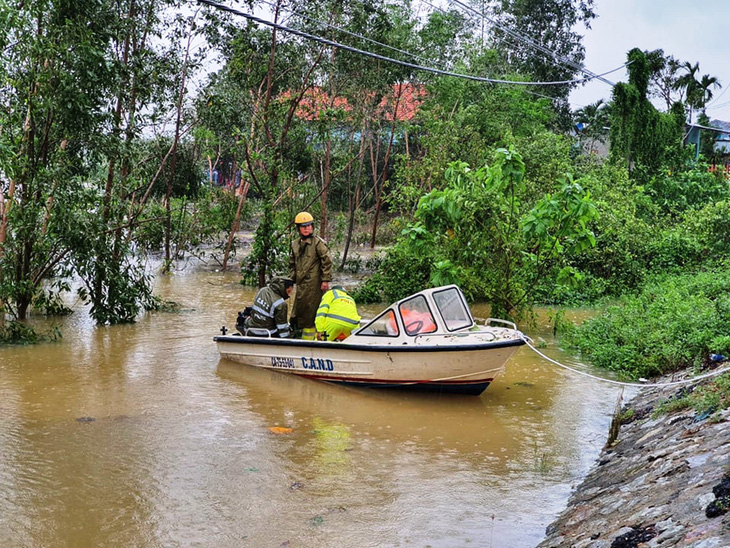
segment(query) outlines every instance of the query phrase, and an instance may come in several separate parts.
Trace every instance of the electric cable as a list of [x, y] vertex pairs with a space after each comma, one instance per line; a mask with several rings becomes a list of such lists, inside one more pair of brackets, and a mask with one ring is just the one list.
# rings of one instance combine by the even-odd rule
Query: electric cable
[[[478, 16], [481, 17], [482, 23], [485, 21], [485, 16], [469, 6], [465, 5], [460, 2], [455, 2], [457, 3], [475, 14], [474, 16], [459, 10], [453, 10], [458, 13], [467, 17], [471, 21]], [[514, 38], [510, 39], [512, 35], [508, 35], [497, 39], [514, 47], [520, 42]], [[427, 0], [421, 0], [421, 3], [425, 3], [435, 10], [441, 12], [443, 15], [448, 13], [442, 8], [433, 4]], [[554, 62], [558, 56], [555, 53], [548, 49], [543, 47], [541, 51], [542, 53], [546, 53]], [[576, 69], [577, 65], [573, 66], [568, 67]], [[565, 62], [560, 64], [566, 66]], [[550, 98], [554, 100], [558, 98]]]
[[625, 65], [596, 76], [562, 81], [540, 81], [536, 82], [503, 80], [476, 76], [437, 69], [407, 62], [366, 51], [343, 44], [301, 31], [270, 21], [265, 20], [248, 13], [230, 7], [211, 0], [198, 0], [198, 2], [208, 5], [214, 8], [234, 14], [281, 31], [296, 35], [315, 42], [395, 64], [416, 70], [428, 72], [445, 76], [450, 76], [488, 83], [533, 86], [562, 85], [586, 82], [622, 69]]
[[728, 105], [730, 105], [730, 101], [728, 101], [715, 105], [706, 107], [706, 110], [713, 110], [722, 109]]
[[452, 4], [456, 4], [480, 16], [490, 22], [497, 28], [507, 33], [521, 41], [561, 62], [561, 64], [566, 65], [603, 82], [611, 86], [616, 84], [602, 77], [605, 73], [600, 75], [594, 73], [580, 64], [559, 55], [555, 52], [518, 32], [498, 22], [485, 14], [478, 12], [472, 7], [458, 0], [449, 0]]
[[[481, 18], [490, 22], [492, 26], [506, 33], [507, 35], [517, 39], [518, 41], [526, 43], [538, 51], [547, 55], [555, 61], [559, 61], [563, 66], [567, 66], [574, 69], [579, 69], [579, 66], [564, 59], [557, 55], [557, 53], [525, 37], [516, 31], [505, 26], [491, 18], [485, 14], [478, 11], [472, 7], [457, 0], [449, 0], [450, 3], [460, 6], [464, 9], [470, 11]], [[517, 42], [507, 42], [515, 46]], [[500, 40], [508, 41], [506, 36]]]
[[[301, 16], [310, 21], [324, 25], [332, 29], [345, 34], [397, 52], [417, 59], [421, 59], [425, 61], [429, 61], [431, 60], [421, 56], [372, 39], [336, 26], [324, 21], [311, 17], [304, 13], [291, 9], [286, 9], [291, 13]], [[260, 0], [260, 2], [271, 7], [275, 7], [274, 3], [267, 0]]]
[[713, 106], [724, 94], [730, 86], [728, 86], [716, 97], [710, 102], [705, 106], [705, 108], [709, 108]]

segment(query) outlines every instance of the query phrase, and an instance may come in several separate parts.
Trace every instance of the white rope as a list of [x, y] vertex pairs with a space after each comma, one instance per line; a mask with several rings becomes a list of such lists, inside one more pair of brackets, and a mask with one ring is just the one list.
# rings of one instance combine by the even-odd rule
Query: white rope
[[664, 387], [692, 383], [694, 383], [700, 380], [718, 375], [730, 370], [730, 366], [692, 378], [664, 383], [630, 383], [617, 381], [596, 376], [565, 365], [547, 356], [535, 348], [529, 341], [527, 337], [523, 336], [526, 345], [539, 355], [548, 361], [565, 369], [578, 374], [597, 380], [617, 385], [624, 386], [638, 387], [642, 388], [647, 387]]

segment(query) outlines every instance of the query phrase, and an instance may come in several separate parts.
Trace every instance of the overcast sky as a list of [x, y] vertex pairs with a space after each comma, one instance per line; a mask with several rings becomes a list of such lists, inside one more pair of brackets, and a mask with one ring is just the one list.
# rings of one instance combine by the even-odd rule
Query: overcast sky
[[[699, 63], [700, 75], [708, 74], [719, 79], [723, 88], [713, 89], [714, 96], [707, 108], [709, 118], [730, 121], [730, 60], [730, 0], [704, 0], [695, 2], [691, 0], [595, 0], [594, 5], [597, 18], [592, 21], [591, 28], [584, 31], [584, 44], [586, 51], [585, 66], [598, 75], [625, 64], [628, 51], [635, 47], [645, 50], [663, 49], [666, 55], [672, 55], [678, 60]], [[572, 109], [576, 109], [603, 98], [607, 100], [611, 99], [611, 85], [594, 80], [571, 94]], [[623, 69], [605, 76], [611, 82], [627, 81], [627, 72]]]

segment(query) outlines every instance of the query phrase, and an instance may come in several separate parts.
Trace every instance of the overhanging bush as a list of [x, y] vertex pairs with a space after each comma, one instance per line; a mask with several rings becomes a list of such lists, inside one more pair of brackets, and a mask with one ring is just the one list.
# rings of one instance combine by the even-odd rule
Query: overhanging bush
[[595, 365], [619, 372], [622, 377], [634, 379], [672, 372], [688, 366], [700, 366], [713, 353], [727, 355], [730, 350], [730, 270], [725, 268], [693, 275], [674, 276], [648, 284], [638, 296], [625, 297], [602, 314], [569, 331], [565, 340], [579, 350]]

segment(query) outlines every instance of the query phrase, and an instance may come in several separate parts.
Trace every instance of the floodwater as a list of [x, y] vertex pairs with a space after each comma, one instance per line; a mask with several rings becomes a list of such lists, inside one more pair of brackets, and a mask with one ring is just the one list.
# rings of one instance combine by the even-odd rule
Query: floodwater
[[[84, 310], [52, 322], [65, 334], [60, 342], [0, 348], [0, 545], [16, 547], [94, 546], [172, 547], [340, 547], [425, 546], [532, 547], [541, 540], [546, 527], [564, 507], [572, 485], [580, 481], [603, 446], [620, 389], [556, 367], [524, 346], [481, 397], [415, 394], [340, 387], [221, 361], [212, 338], [224, 323], [233, 328], [236, 312], [251, 301], [254, 293], [239, 286], [237, 273], [182, 272], [158, 279], [157, 294], [183, 306], [178, 313], [151, 312], [134, 325], [95, 327]], [[587, 371], [591, 370], [560, 350], [547, 330], [526, 332], [547, 341], [546, 354]], [[362, 307], [366, 317], [379, 310]], [[474, 316], [486, 316], [478, 306]]]

